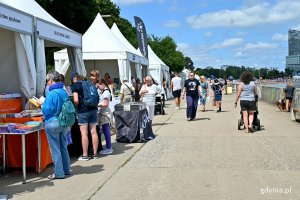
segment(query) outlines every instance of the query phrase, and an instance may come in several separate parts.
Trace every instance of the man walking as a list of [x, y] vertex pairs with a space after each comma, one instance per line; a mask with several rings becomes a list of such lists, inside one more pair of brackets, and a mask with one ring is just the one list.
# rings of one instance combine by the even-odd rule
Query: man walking
[[175, 77], [172, 78], [170, 88], [172, 90], [172, 94], [175, 99], [176, 109], [179, 110], [180, 108], [180, 98], [182, 86], [182, 79], [178, 76], [178, 72], [175, 72]]
[[187, 121], [191, 121], [195, 119], [196, 115], [200, 90], [200, 83], [194, 76], [194, 72], [190, 72], [189, 75], [189, 79], [185, 81], [184, 88], [182, 94], [182, 99], [184, 99], [184, 96], [186, 92], [187, 111]]

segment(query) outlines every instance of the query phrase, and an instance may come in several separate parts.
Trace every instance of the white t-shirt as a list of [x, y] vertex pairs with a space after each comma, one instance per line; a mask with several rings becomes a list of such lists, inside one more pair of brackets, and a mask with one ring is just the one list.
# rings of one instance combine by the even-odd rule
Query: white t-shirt
[[181, 83], [182, 85], [182, 79], [179, 77], [175, 77], [177, 76], [173, 77], [171, 81], [173, 86], [173, 91], [179, 90], [182, 89]]
[[140, 91], [147, 90], [148, 92], [144, 94], [143, 98], [142, 99], [144, 100], [141, 100], [149, 105], [155, 105], [155, 97], [156, 99], [155, 95], [160, 92], [160, 88], [157, 85], [153, 84], [150, 86], [146, 86], [148, 85], [144, 84], [141, 89]]
[[[104, 98], [105, 99], [109, 100], [107, 101], [110, 102], [111, 94], [108, 90], [104, 90], [101, 94], [100, 96], [99, 94], [99, 104], [101, 104], [104, 102]], [[108, 115], [111, 111], [109, 107], [109, 104], [107, 107], [103, 107], [99, 108], [99, 112], [103, 114]]]

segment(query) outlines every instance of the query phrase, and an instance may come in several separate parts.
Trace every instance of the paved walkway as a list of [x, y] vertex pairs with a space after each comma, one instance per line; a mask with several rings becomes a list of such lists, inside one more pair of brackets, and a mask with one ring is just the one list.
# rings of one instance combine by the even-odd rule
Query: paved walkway
[[263, 129], [252, 134], [245, 134], [243, 130], [237, 130], [237, 121], [240, 117], [239, 110], [233, 107], [234, 95], [223, 95], [223, 112], [217, 114], [210, 105], [207, 112], [198, 112], [196, 120], [188, 123], [185, 116], [186, 108], [176, 111], [173, 100], [167, 102], [166, 115], [156, 115], [153, 126], [157, 138], [144, 144], [139, 143], [129, 144], [113, 143], [114, 154], [96, 160], [80, 161], [73, 160], [72, 167], [72, 176], [62, 180], [49, 181], [45, 178], [52, 171], [50, 166], [40, 177], [34, 173], [28, 173], [28, 181], [26, 185], [21, 184], [21, 174], [10, 173], [5, 177], [0, 175], [0, 194], [9, 194], [11, 199], [77, 199], [110, 200], [139, 200], [166, 199], [177, 200], [187, 199], [191, 200], [208, 199], [216, 200], [251, 199], [300, 199], [300, 124], [296, 122], [291, 122], [289, 113], [279, 113], [274, 106], [259, 102], [259, 116]]

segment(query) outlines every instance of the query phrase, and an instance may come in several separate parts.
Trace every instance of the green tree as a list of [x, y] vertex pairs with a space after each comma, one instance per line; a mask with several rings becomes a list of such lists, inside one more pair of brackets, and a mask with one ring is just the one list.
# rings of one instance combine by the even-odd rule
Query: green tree
[[184, 66], [185, 68], [191, 71], [194, 71], [195, 67], [194, 68], [194, 64], [191, 58], [189, 57], [185, 57], [184, 60], [184, 64], [185, 62]]
[[161, 38], [153, 35], [151, 35], [148, 39], [148, 43], [157, 56], [167, 65], [170, 67], [170, 71], [181, 71], [184, 67], [185, 61], [184, 56], [182, 52], [176, 50], [177, 46], [173, 39], [169, 36]]

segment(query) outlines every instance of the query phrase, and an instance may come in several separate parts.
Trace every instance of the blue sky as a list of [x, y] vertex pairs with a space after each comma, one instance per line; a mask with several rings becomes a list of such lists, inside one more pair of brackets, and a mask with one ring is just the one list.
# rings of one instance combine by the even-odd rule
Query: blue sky
[[160, 37], [171, 36], [175, 41], [179, 50], [192, 59], [195, 67], [202, 67], [211, 66], [219, 68], [222, 65], [232, 65], [252, 67], [273, 67], [283, 71], [285, 67], [285, 58], [288, 53], [288, 29], [293, 29], [300, 30], [300, 0], [112, 0], [121, 10], [121, 17], [127, 19], [134, 25], [133, 15], [141, 18], [145, 23], [148, 35], [153, 34]]

